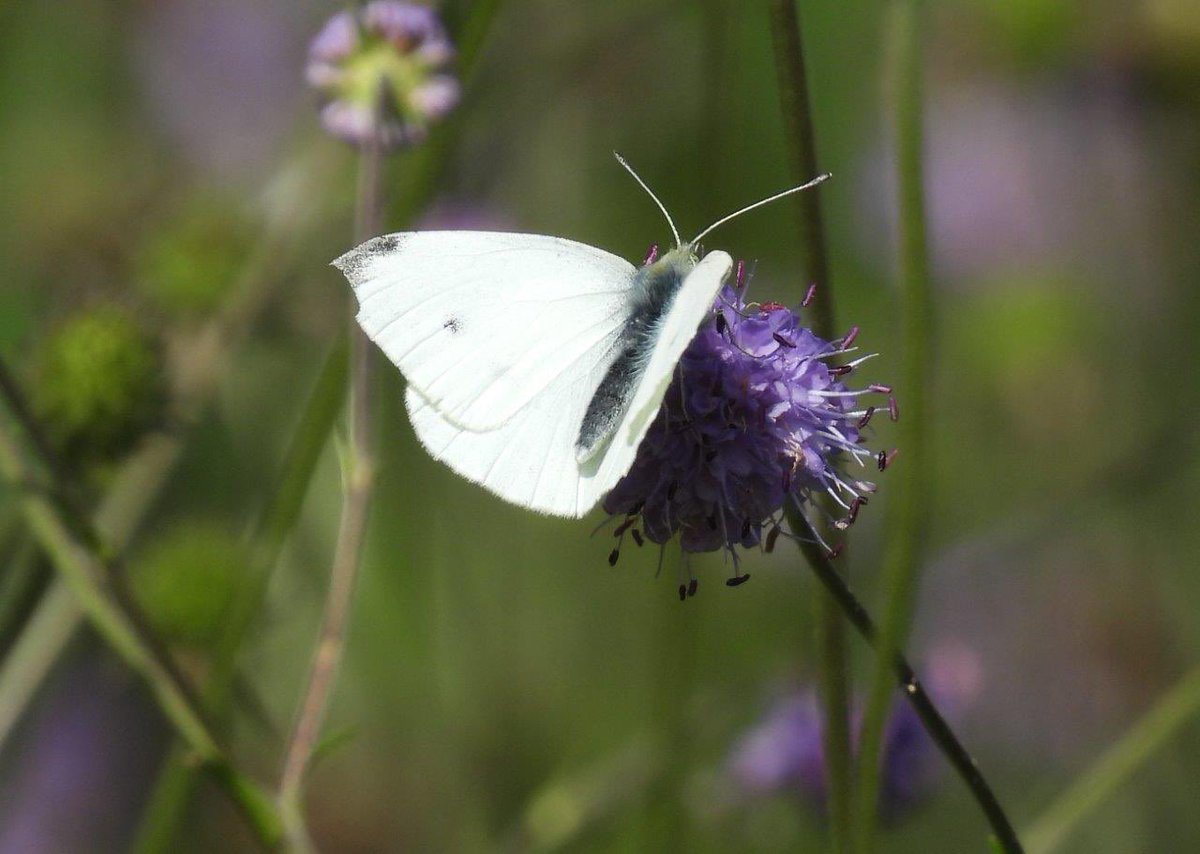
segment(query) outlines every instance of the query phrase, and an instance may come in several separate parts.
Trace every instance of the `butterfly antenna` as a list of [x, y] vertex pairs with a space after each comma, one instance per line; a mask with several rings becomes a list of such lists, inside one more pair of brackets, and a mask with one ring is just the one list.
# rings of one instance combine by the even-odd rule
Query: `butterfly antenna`
[[788, 189], [758, 201], [729, 214], [710, 225], [696, 236], [689, 245], [694, 245], [704, 237], [720, 226], [741, 215], [760, 207], [785, 197], [814, 187], [833, 176], [829, 173], [824, 173], [804, 184]]
[[619, 163], [626, 169], [653, 200], [665, 217], [673, 234], [677, 247], [682, 247], [682, 242], [678, 231], [668, 211], [661, 201], [621, 155], [614, 151], [614, 155]]

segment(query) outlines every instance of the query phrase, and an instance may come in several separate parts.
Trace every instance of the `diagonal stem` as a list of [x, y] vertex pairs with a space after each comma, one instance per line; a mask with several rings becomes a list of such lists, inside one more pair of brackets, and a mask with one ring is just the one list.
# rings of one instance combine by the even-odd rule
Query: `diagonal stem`
[[1059, 848], [1079, 823], [1094, 810], [1200, 712], [1200, 666], [1191, 670], [1158, 700], [1155, 705], [1056, 798], [1026, 833], [1029, 849], [1034, 854], [1047, 854]]
[[163, 712], [200, 761], [230, 795], [263, 842], [272, 845], [279, 837], [278, 822], [271, 802], [229, 763], [187, 684], [165, 653], [127, 606], [113, 582], [117, 574], [96, 531], [85, 519], [66, 517], [64, 508], [37, 485], [43, 480], [41, 468], [27, 462], [26, 452], [5, 418], [0, 418], [0, 473], [21, 491], [20, 504], [27, 526], [78, 601], [81, 608], [110, 647], [147, 681]]
[[[891, 673], [919, 717], [926, 731], [963, 781], [988, 820], [1001, 850], [1009, 854], [1021, 854], [1023, 848], [1010, 821], [973, 757], [968, 753], [926, 692], [913, 669], [899, 651], [895, 651], [887, 662]], [[791, 512], [788, 517], [789, 523], [800, 537], [799, 547], [819, 580], [860, 635], [878, 651], [878, 632], [873, 619], [847, 586], [821, 546], [817, 543], [811, 526], [802, 514]]]

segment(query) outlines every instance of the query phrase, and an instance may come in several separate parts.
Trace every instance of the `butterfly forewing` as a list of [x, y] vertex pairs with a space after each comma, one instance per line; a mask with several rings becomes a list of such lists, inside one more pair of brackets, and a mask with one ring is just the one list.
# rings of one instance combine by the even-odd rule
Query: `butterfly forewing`
[[714, 251], [687, 275], [660, 325], [653, 348], [609, 443], [582, 466], [576, 458], [576, 437], [595, 391], [613, 356], [608, 354], [591, 365], [581, 365], [593, 379], [585, 383], [569, 372], [559, 374], [506, 423], [490, 431], [465, 431], [447, 419], [419, 389], [411, 386], [405, 398], [416, 433], [431, 455], [508, 501], [551, 515], [579, 517], [588, 512], [632, 466], [636, 451], [662, 401], [677, 362], [708, 311], [733, 263], [727, 254]]
[[573, 385], [591, 391], [600, 383], [627, 314], [629, 288], [636, 269], [625, 260], [585, 244], [551, 236], [485, 232], [412, 232], [377, 237], [334, 261], [350, 280], [359, 303], [358, 321], [364, 330], [403, 372], [411, 388], [449, 424], [475, 431], [490, 431], [510, 421], [567, 376]]

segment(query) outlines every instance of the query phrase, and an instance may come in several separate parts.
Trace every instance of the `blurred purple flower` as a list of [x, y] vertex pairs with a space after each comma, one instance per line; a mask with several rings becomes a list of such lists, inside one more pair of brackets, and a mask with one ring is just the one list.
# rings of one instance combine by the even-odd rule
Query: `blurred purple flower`
[[59, 668], [5, 750], [5, 761], [0, 768], [0, 851], [33, 854], [72, 851], [126, 851], [171, 733], [139, 684], [102, 656], [85, 654]]
[[[827, 791], [821, 710], [814, 690], [802, 689], [779, 699], [768, 710], [761, 720], [736, 742], [727, 763], [728, 772], [746, 797], [794, 793], [816, 810], [825, 810]], [[938, 775], [941, 761], [936, 748], [910, 705], [898, 696], [884, 730], [879, 810], [883, 821], [899, 821], [930, 794]], [[979, 691], [981, 680], [977, 661], [969, 650], [954, 645], [939, 648], [927, 661], [927, 690], [941, 705], [942, 713], [952, 718], [959, 716]]]
[[[1142, 280], [1153, 279], [1146, 268], [1154, 254], [1156, 200], [1161, 199], [1149, 135], [1125, 81], [1115, 74], [1096, 73], [1024, 91], [996, 83], [956, 84], [930, 100], [926, 150], [926, 181], [933, 261], [940, 276], [960, 284], [1049, 267], [1113, 278], [1124, 282], [1128, 274], [1139, 273]], [[868, 149], [858, 196], [866, 227], [858, 232], [868, 253], [879, 256], [881, 247], [895, 244], [894, 205], [880, 205], [880, 196], [894, 196], [894, 161], [886, 143]]]
[[234, 180], [259, 170], [274, 157], [302, 102], [303, 89], [295, 83], [295, 69], [303, 61], [304, 21], [292, 0], [261, 0], [252, 4], [237, 0], [166, 0], [142, 6], [135, 49], [140, 83], [157, 120], [193, 163], [210, 173]]
[[374, 0], [356, 12], [344, 11], [332, 16], [310, 44], [306, 80], [322, 94], [321, 122], [328, 132], [357, 146], [375, 141], [387, 149], [418, 143], [425, 138], [429, 124], [445, 116], [457, 105], [460, 95], [459, 83], [447, 70], [456, 53], [436, 13], [431, 8], [392, 0]]
[[862, 430], [875, 408], [858, 409], [860, 395], [891, 392], [884, 386], [852, 391], [841, 380], [861, 359], [836, 368], [829, 359], [849, 351], [858, 329], [833, 342], [824, 341], [802, 326], [799, 316], [783, 305], [747, 303], [737, 287], [726, 286], [718, 298], [713, 319], [702, 326], [683, 356], [656, 420], [640, 446], [632, 469], [604, 499], [606, 512], [627, 517], [618, 534], [639, 521], [647, 539], [663, 545], [679, 533], [682, 548], [692, 553], [727, 548], [737, 561], [734, 546], [753, 547], [780, 530], [784, 501], [803, 503], [817, 493], [827, 493], [847, 514], [838, 527], [848, 527], [876, 485], [846, 476], [841, 469], [845, 462], [884, 464], [886, 457], [875, 458], [861, 443]]

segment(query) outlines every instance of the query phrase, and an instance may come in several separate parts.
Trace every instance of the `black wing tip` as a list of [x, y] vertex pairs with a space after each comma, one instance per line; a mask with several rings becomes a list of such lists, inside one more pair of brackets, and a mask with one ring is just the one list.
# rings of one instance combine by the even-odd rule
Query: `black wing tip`
[[372, 238], [347, 252], [332, 261], [331, 265], [338, 269], [353, 283], [357, 284], [357, 280], [362, 270], [369, 261], [380, 254], [388, 254], [398, 251], [404, 243], [406, 233], [393, 233]]

